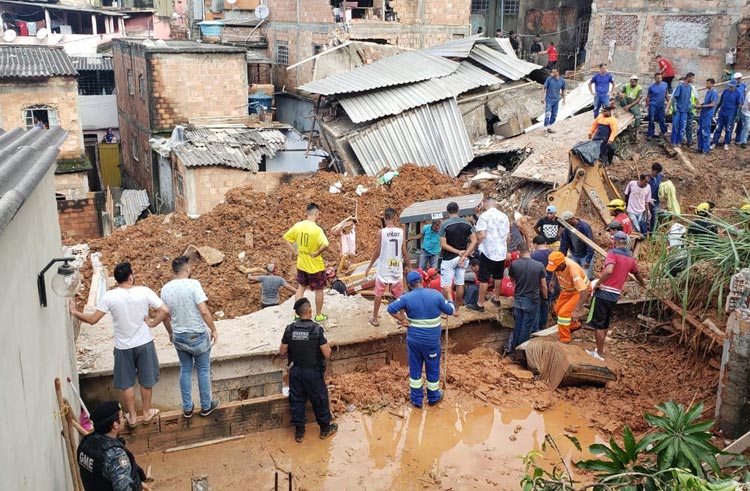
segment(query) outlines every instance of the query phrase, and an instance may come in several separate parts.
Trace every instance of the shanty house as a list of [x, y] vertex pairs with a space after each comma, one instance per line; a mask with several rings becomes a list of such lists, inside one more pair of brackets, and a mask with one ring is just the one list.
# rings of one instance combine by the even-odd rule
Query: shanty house
[[54, 165], [59, 149], [70, 137], [61, 127], [55, 126], [48, 130], [15, 128], [6, 132], [0, 130], [0, 266], [5, 284], [0, 300], [0, 313], [4, 339], [0, 346], [0, 369], [3, 373], [2, 408], [0, 419], [3, 434], [0, 444], [4, 472], [0, 473], [0, 489], [57, 490], [72, 490], [73, 486], [68, 466], [54, 383], [56, 376], [62, 379], [63, 393], [75, 410], [78, 406], [76, 397], [65, 381], [68, 376], [76, 385], [78, 380], [73, 328], [67, 310], [67, 299], [57, 295], [49, 286], [58, 268], [52, 267], [44, 276], [47, 295], [47, 307], [41, 307], [37, 284], [37, 275], [50, 261], [63, 255], [55, 201]]
[[375, 175], [387, 168], [396, 168], [405, 163], [436, 167], [442, 173], [455, 177], [474, 157], [473, 142], [487, 135], [488, 122], [485, 116], [486, 94], [517, 90], [514, 103], [507, 106], [511, 112], [495, 112], [495, 120], [517, 111], [527, 102], [518, 96], [528, 90], [534, 90], [537, 111], [539, 84], [521, 80], [542, 67], [516, 58], [507, 41], [472, 36], [422, 50], [402, 53], [303, 85], [300, 90], [321, 96], [319, 116], [324, 142], [334, 142], [330, 150], [349, 172]]

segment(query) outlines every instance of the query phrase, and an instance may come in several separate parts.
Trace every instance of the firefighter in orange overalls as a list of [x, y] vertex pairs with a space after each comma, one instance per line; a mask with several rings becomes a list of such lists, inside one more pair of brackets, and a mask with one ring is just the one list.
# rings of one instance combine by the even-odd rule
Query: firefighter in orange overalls
[[579, 314], [581, 308], [587, 299], [592, 290], [591, 285], [583, 269], [571, 259], [567, 259], [561, 252], [550, 253], [546, 270], [554, 273], [553, 283], [559, 284], [561, 292], [554, 306], [554, 310], [557, 316], [558, 335], [561, 342], [568, 344], [572, 341], [571, 333], [581, 328]]

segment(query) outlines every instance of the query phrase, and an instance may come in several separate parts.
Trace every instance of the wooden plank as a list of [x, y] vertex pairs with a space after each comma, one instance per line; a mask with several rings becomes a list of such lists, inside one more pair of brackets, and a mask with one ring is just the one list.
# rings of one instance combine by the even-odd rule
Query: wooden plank
[[[750, 448], [750, 431], [733, 442], [728, 446], [724, 450], [724, 452], [735, 453], [741, 453]], [[733, 458], [731, 455], [725, 455], [717, 454], [716, 458], [719, 464], [719, 466], [723, 466]]]
[[241, 439], [245, 437], [244, 433], [243, 435], [239, 435], [201, 442], [165, 449], [163, 453], [171, 453], [212, 445], [232, 441]]

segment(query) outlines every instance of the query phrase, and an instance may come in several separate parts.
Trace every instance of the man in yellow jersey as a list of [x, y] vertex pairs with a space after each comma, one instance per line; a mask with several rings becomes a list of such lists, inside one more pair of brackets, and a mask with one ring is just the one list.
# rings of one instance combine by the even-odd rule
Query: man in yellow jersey
[[329, 243], [322, 228], [317, 223], [322, 212], [316, 203], [309, 203], [306, 208], [307, 219], [297, 223], [285, 233], [283, 237], [292, 251], [297, 254], [297, 274], [296, 279], [299, 285], [294, 298], [298, 300], [302, 298], [306, 289], [309, 288], [315, 292], [316, 322], [321, 322], [327, 320], [327, 316], [322, 313], [324, 288], [326, 287], [325, 265], [322, 256], [322, 252], [329, 247]]

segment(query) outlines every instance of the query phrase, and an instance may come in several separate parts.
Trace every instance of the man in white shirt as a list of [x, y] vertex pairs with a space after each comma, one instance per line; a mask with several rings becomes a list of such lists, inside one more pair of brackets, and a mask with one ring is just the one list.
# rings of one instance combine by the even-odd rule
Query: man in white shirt
[[499, 296], [510, 233], [509, 219], [504, 213], [498, 210], [493, 199], [487, 198], [477, 207], [477, 211], [481, 213], [476, 225], [476, 231], [478, 247], [480, 253], [478, 279], [480, 284], [477, 305], [466, 305], [467, 309], [483, 312], [490, 276], [495, 280], [495, 297]]
[[[95, 313], [87, 314], [71, 309], [71, 314], [76, 318], [91, 325], [95, 324], [107, 313], [111, 313], [113, 321], [115, 346], [114, 353], [114, 387], [123, 392], [123, 404], [127, 412], [125, 416], [129, 427], [134, 428], [137, 424], [135, 405], [135, 380], [137, 375], [141, 394], [143, 413], [143, 424], [155, 423], [159, 410], [151, 407], [152, 389], [159, 379], [159, 363], [150, 328], [157, 326], [170, 314], [168, 308], [152, 290], [144, 286], [135, 286], [131, 264], [127, 261], [116, 265], [114, 271], [117, 287], [105, 293], [97, 305]], [[154, 319], [148, 319], [149, 307], [157, 310]]]
[[651, 189], [649, 185], [649, 174], [641, 174], [638, 180], [629, 181], [624, 193], [627, 203], [627, 207], [626, 212], [632, 223], [634, 228], [639, 232], [646, 235], [648, 231], [648, 226], [650, 218], [649, 203], [653, 202]]

